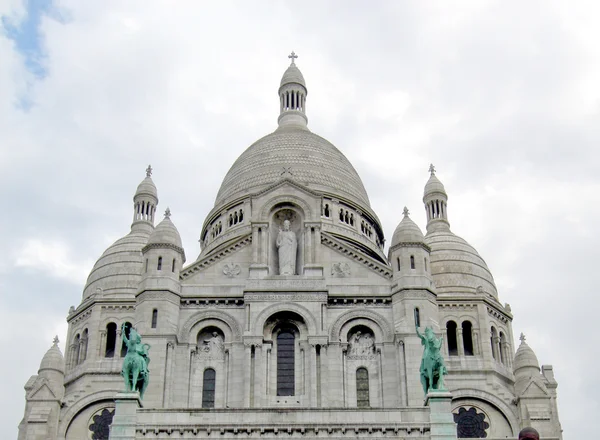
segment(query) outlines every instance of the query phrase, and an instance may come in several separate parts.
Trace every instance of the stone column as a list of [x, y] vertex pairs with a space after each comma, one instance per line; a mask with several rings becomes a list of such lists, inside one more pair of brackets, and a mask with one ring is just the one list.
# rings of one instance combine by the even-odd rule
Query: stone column
[[104, 354], [104, 350], [106, 342], [106, 330], [101, 330], [100, 333], [100, 338], [98, 350], [98, 357], [100, 358], [104, 358], [105, 352]]
[[252, 227], [252, 233], [253, 253], [253, 257], [252, 262], [255, 263], [259, 263], [259, 256], [258, 258], [259, 252], [259, 245], [260, 247], [259, 240], [258, 225], [253, 224]]
[[268, 265], [268, 248], [269, 250], [268, 241], [268, 226], [270, 226], [266, 223], [261, 225], [261, 258], [260, 260], [261, 264]]
[[312, 343], [308, 345], [307, 355], [309, 365], [307, 385], [309, 388], [310, 403], [310, 407], [317, 407], [317, 367], [316, 344]]
[[457, 345], [458, 355], [462, 357], [463, 356], [465, 355], [464, 349], [463, 332], [462, 327], [457, 327]]
[[501, 359], [500, 354], [498, 349], [499, 343], [499, 337], [495, 335], [492, 339], [492, 353], [494, 358], [497, 362], [501, 362]]
[[113, 420], [110, 429], [109, 440], [135, 440], [136, 436], [137, 410], [143, 406], [138, 392], [123, 392], [117, 394], [115, 398], [116, 405]]
[[447, 391], [431, 391], [426, 395], [425, 406], [429, 406], [430, 410], [430, 440], [457, 440], [457, 435], [456, 425], [454, 421], [451, 409], [452, 394]]
[[479, 337], [479, 332], [473, 328], [472, 332], [473, 338], [473, 351], [475, 356], [481, 355], [481, 351]]
[[305, 224], [305, 247], [304, 252], [305, 264], [310, 265], [308, 264], [312, 264], [313, 260], [312, 257], [313, 253], [312, 246], [312, 236], [311, 225], [309, 224]]
[[398, 356], [399, 387], [400, 395], [400, 406], [408, 406], [407, 389], [406, 373], [405, 350], [405, 345], [403, 340], [399, 341], [397, 346]]

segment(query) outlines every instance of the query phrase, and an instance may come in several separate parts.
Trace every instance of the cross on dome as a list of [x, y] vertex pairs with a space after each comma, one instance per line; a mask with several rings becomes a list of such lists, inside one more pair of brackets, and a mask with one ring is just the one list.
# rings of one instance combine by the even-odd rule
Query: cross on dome
[[408, 217], [410, 213], [407, 207], [405, 206], [403, 210], [403, 213], [404, 217]]
[[146, 177], [151, 177], [152, 173], [152, 169], [151, 165], [148, 165], [147, 169], [146, 170]]
[[524, 343], [526, 339], [525, 335], [523, 334], [525, 333], [521, 333], [519, 338], [522, 343]]
[[167, 207], [164, 214], [164, 217], [168, 219], [169, 217], [170, 219], [171, 213], [170, 208], [168, 207]]
[[282, 176], [288, 175], [292, 176], [294, 174], [291, 171], [291, 166], [287, 167], [282, 167], [282, 170], [280, 174]]
[[53, 345], [56, 346], [58, 345], [59, 341], [59, 339], [57, 335], [56, 335], [53, 340]]
[[434, 165], [432, 164], [430, 164], [429, 171], [432, 175], [436, 173], [435, 172], [436, 170]]
[[295, 65], [295, 59], [299, 58], [298, 57], [293, 50], [289, 56], [288, 54], [288, 58], [292, 59], [291, 60], [291, 65]]

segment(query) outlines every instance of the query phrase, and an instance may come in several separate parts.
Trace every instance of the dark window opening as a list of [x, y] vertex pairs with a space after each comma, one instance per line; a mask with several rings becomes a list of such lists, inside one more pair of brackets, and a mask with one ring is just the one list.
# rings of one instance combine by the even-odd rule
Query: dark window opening
[[397, 259], [397, 270], [400, 271], [401, 269], [401, 264], [399, 256]]
[[109, 323], [106, 328], [106, 339], [105, 356], [110, 358], [114, 357], [116, 345], [116, 337], [117, 325], [114, 323]]
[[368, 370], [362, 367], [357, 369], [356, 374], [357, 401], [357, 407], [369, 407], [369, 381]]
[[463, 343], [464, 351], [465, 355], [470, 356], [474, 355], [473, 345], [472, 330], [472, 325], [470, 321], [465, 321], [462, 323]]
[[419, 308], [415, 308], [414, 311], [414, 315], [415, 323], [416, 327], [420, 327], [420, 313]]
[[293, 396], [295, 393], [295, 336], [292, 330], [282, 330], [277, 337], [277, 396]]
[[158, 257], [157, 270], [162, 270], [162, 256], [160, 256]]
[[449, 356], [458, 356], [457, 331], [457, 326], [456, 322], [452, 321], [448, 321], [446, 325], [447, 333], [448, 346]]
[[176, 261], [175, 257], [172, 261], [172, 272], [175, 272]]
[[157, 328], [158, 311], [157, 309], [153, 309], [152, 313], [151, 328]]
[[411, 269], [415, 269], [415, 260], [413, 255], [411, 255], [410, 258], [410, 263]]
[[215, 393], [216, 377], [216, 373], [214, 369], [210, 368], [204, 371], [203, 379], [202, 400], [202, 408], [214, 408], [215, 404]]

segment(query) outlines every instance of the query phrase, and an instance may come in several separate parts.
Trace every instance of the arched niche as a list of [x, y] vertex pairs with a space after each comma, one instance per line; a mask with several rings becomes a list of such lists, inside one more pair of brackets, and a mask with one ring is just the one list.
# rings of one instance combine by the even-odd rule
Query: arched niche
[[291, 202], [282, 202], [273, 206], [269, 218], [269, 229], [270, 233], [269, 240], [269, 265], [272, 274], [281, 275], [280, 270], [280, 256], [284, 252], [289, 252], [289, 247], [285, 244], [278, 248], [277, 243], [281, 231], [285, 234], [285, 223], [289, 221], [289, 230], [295, 238], [296, 246], [295, 253], [294, 275], [301, 275], [303, 271], [304, 253], [304, 226], [305, 216], [303, 210], [297, 205]]
[[354, 325], [363, 325], [369, 327], [373, 332], [377, 343], [386, 342], [392, 342], [394, 336], [391, 327], [385, 318], [381, 315], [375, 312], [368, 310], [353, 310], [340, 315], [333, 324], [330, 329], [330, 341], [339, 341], [343, 343], [347, 343], [348, 332]]
[[276, 303], [263, 310], [256, 318], [254, 326], [254, 334], [264, 334], [265, 328], [267, 328], [267, 322], [271, 320], [272, 317], [280, 312], [294, 312], [301, 317], [303, 323], [308, 335], [315, 335], [317, 332], [317, 326], [315, 318], [307, 308], [296, 303], [288, 302], [283, 303]]
[[270, 340], [274, 339], [282, 328], [292, 329], [296, 329], [298, 339], [306, 340], [308, 335], [308, 328], [303, 317], [296, 312], [284, 310], [273, 314], [266, 319], [263, 329], [263, 338], [266, 340]]
[[181, 328], [179, 335], [179, 340], [194, 346], [197, 342], [198, 332], [203, 328], [210, 326], [214, 326], [221, 330], [226, 342], [240, 342], [242, 330], [240, 325], [235, 318], [225, 312], [217, 310], [199, 312], [191, 316]]

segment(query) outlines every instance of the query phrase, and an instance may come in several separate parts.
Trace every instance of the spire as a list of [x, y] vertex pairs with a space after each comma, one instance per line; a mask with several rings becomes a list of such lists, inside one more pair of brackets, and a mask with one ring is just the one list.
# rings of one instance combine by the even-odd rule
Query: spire
[[152, 178], [152, 168], [150, 164], [146, 169], [146, 176], [138, 186], [133, 199], [134, 203], [134, 209], [132, 229], [147, 229], [149, 233], [154, 224], [154, 215], [158, 201], [157, 190]]
[[427, 233], [431, 232], [435, 230], [449, 229], [449, 225], [447, 213], [447, 201], [448, 197], [443, 184], [436, 176], [436, 167], [431, 163], [428, 170], [430, 172], [430, 176], [425, 186], [423, 201], [425, 206], [427, 217]]
[[293, 50], [288, 57], [291, 61], [290, 65], [285, 72], [282, 78], [279, 89], [280, 109], [280, 115], [278, 121], [280, 127], [292, 125], [306, 127], [307, 121], [305, 110], [307, 91], [306, 85], [302, 74], [296, 65], [295, 60], [299, 57]]

